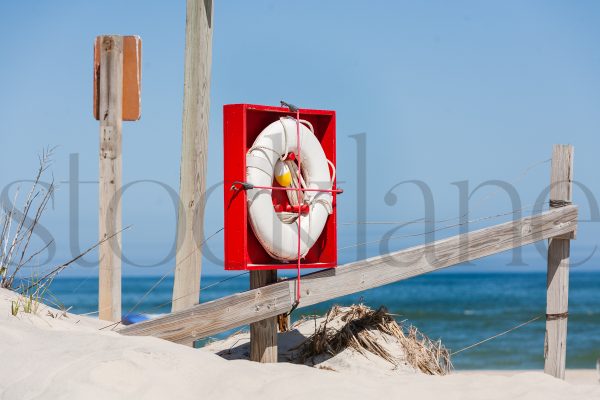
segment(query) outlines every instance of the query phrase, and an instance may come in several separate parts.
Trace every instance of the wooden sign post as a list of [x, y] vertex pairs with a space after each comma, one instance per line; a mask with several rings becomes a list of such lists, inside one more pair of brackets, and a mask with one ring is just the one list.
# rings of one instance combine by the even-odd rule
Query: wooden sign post
[[141, 39], [136, 36], [124, 36], [109, 35], [97, 37], [94, 50], [94, 115], [100, 122], [99, 203], [99, 238], [102, 242], [99, 247], [99, 319], [111, 321], [121, 321], [121, 238], [119, 233], [122, 228], [121, 214], [122, 162], [121, 133], [123, 120], [136, 120], [140, 118], [141, 49]]

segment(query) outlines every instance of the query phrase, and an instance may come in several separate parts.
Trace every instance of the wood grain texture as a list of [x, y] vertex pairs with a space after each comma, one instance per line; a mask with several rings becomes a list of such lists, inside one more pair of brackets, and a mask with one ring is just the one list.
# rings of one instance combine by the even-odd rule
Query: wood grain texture
[[[278, 324], [276, 315], [250, 324], [250, 360], [263, 363], [275, 363], [278, 361], [277, 340]], [[250, 271], [250, 289], [257, 289], [277, 282], [277, 270]]]
[[[121, 147], [122, 137], [122, 100], [123, 78], [122, 70], [123, 56], [123, 41], [121, 36], [100, 36], [100, 57], [99, 102], [100, 128], [99, 197], [99, 237], [101, 241], [121, 230], [121, 202], [122, 172], [122, 151]], [[99, 245], [99, 318], [103, 320], [116, 321], [121, 320], [121, 235], [119, 234]]]
[[190, 307], [199, 302], [202, 254], [201, 245], [204, 237], [203, 226], [204, 218], [207, 153], [209, 118], [209, 106], [212, 48], [212, 0], [187, 0], [186, 41], [184, 83], [184, 94], [181, 159], [180, 170], [180, 201], [178, 214], [176, 262], [172, 303], [172, 311], [179, 311]]
[[333, 270], [325, 270], [303, 278], [300, 307], [307, 306], [334, 298], [380, 286], [472, 260], [498, 253], [571, 231], [576, 228], [577, 206], [570, 206], [565, 208], [551, 210], [541, 214], [506, 223], [437, 241], [432, 243], [348, 264]]
[[[142, 42], [140, 36], [135, 35], [131, 36], [121, 36], [122, 40], [123, 58], [123, 71], [122, 116], [122, 120], [127, 121], [135, 121], [140, 119], [141, 115], [141, 51]], [[100, 51], [103, 36], [98, 36], [95, 41], [94, 46], [94, 74], [93, 97], [93, 115], [96, 120], [100, 119], [99, 103], [100, 61]]]
[[[544, 353], [545, 360], [543, 372], [564, 380], [566, 359], [567, 323], [569, 280], [570, 240], [562, 236], [550, 238], [547, 263], [547, 313]], [[551, 173], [550, 200], [568, 203], [572, 200], [573, 161], [574, 149], [571, 145], [555, 145], [553, 151]]]
[[289, 310], [293, 301], [290, 286], [291, 282], [288, 281], [240, 293], [197, 305], [185, 310], [172, 313], [162, 317], [128, 326], [119, 330], [121, 334], [130, 335], [154, 336], [178, 343], [190, 345], [197, 339], [205, 337], [280, 314]]
[[[302, 296], [299, 307], [304, 307], [341, 296], [402, 280], [463, 262], [483, 257], [573, 231], [577, 223], [577, 206], [568, 206], [547, 211], [543, 213], [420, 246], [344, 265], [334, 269], [325, 270], [302, 277]], [[120, 332], [127, 335], [150, 335], [182, 343], [190, 343], [194, 340], [289, 311], [295, 298], [295, 278], [195, 306], [189, 309], [123, 328]]]

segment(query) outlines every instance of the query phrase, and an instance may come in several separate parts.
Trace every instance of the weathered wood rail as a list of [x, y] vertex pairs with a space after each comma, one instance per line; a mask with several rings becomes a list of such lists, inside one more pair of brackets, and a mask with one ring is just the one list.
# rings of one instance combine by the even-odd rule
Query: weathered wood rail
[[[542, 240], [560, 236], [567, 237], [577, 229], [578, 208], [574, 205], [567, 205], [535, 215], [388, 254], [350, 263], [337, 268], [321, 271], [302, 277], [301, 299], [299, 308], [406, 279], [461, 263], [499, 253]], [[290, 311], [295, 298], [295, 278], [285, 281], [225, 297], [198, 305], [151, 320], [124, 327], [118, 331], [125, 335], [138, 335], [153, 336], [183, 344], [192, 344], [195, 340]]]

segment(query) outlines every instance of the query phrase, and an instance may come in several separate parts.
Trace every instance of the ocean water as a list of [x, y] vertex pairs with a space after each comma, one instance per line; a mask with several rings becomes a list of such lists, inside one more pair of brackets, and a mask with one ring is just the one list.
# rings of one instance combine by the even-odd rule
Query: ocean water
[[[374, 289], [295, 311], [292, 319], [308, 314], [324, 314], [332, 304], [346, 305], [361, 302], [375, 308], [383, 305], [400, 320], [407, 324], [413, 324], [432, 339], [440, 339], [453, 352], [545, 313], [546, 273], [470, 273], [438, 272]], [[600, 355], [600, 272], [572, 272], [570, 279], [567, 368], [594, 368]], [[543, 369], [544, 317], [510, 333], [454, 356], [453, 362], [456, 369]], [[145, 299], [144, 294], [158, 281], [159, 277], [125, 277], [123, 281], [123, 310], [155, 315], [169, 312], [173, 278], [164, 279]], [[53, 284], [49, 301], [71, 307], [71, 313], [85, 313], [97, 311], [97, 278], [57, 278]], [[202, 302], [248, 289], [248, 275], [242, 275], [217, 284], [225, 277], [202, 277]]]

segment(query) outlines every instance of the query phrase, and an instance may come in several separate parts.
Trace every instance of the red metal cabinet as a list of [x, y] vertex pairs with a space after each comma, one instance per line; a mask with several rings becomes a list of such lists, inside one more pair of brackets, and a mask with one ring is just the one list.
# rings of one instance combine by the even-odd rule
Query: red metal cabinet
[[[225, 270], [236, 270], [285, 269], [298, 268], [295, 261], [287, 263], [272, 258], [263, 248], [255, 236], [249, 223], [247, 212], [246, 193], [243, 189], [238, 191], [230, 189], [234, 181], [245, 181], [246, 173], [246, 154], [256, 138], [266, 126], [284, 116], [296, 117], [296, 112], [290, 112], [288, 108], [245, 104], [224, 105], [224, 172]], [[329, 216], [325, 227], [319, 239], [301, 262], [301, 268], [329, 268], [337, 266], [336, 193], [333, 193], [333, 213]], [[300, 109], [300, 118], [308, 121], [313, 125], [316, 136], [320, 141], [327, 158], [336, 166], [336, 128], [335, 111]], [[273, 191], [273, 204], [281, 204], [287, 201], [284, 191]]]

